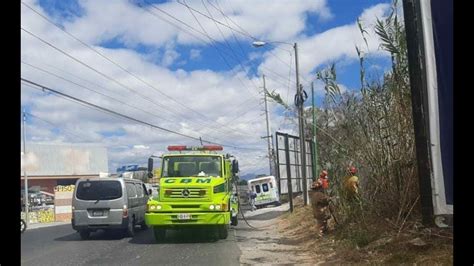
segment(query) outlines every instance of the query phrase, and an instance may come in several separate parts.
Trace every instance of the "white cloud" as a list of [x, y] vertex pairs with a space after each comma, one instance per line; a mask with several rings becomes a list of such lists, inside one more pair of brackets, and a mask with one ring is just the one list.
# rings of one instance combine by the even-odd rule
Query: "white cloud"
[[[361, 47], [365, 50], [367, 50], [365, 43], [357, 25], [356, 20], [353, 23], [332, 28], [322, 33], [296, 40], [298, 47], [299, 68], [302, 78], [301, 82], [305, 84], [314, 79], [312, 75], [317, 68], [335, 62], [347, 63], [358, 59], [355, 46]], [[367, 29], [368, 35], [366, 36], [368, 44], [368, 51], [372, 57], [386, 57], [388, 53], [379, 49], [379, 40], [373, 30], [373, 27], [377, 17], [383, 19], [390, 7], [388, 4], [379, 4], [365, 10], [360, 17], [363, 24]], [[288, 52], [278, 48], [289, 49], [293, 49], [288, 45], [282, 44], [277, 48], [273, 49], [272, 53], [266, 53], [264, 62], [259, 67], [259, 72], [274, 77], [274, 71], [283, 77], [289, 75], [289, 66], [281, 62], [280, 58], [288, 58]], [[270, 81], [269, 87], [277, 88], [277, 92], [281, 94], [286, 101], [292, 101], [295, 89], [294, 72], [290, 76], [292, 80], [290, 90], [294, 92], [286, 99], [288, 88], [283, 88], [281, 82], [278, 83]], [[294, 68], [294, 61], [291, 67]], [[268, 69], [272, 70], [270, 73]]]
[[167, 67], [173, 64], [175, 60], [179, 58], [180, 54], [173, 50], [166, 50], [163, 57], [162, 61], [162, 65], [166, 67]]
[[149, 149], [149, 146], [141, 145], [134, 145], [133, 148], [136, 149]]
[[195, 49], [191, 49], [190, 52], [190, 59], [192, 60], [196, 60], [201, 59], [201, 50]]
[[[26, 8], [22, 7], [21, 22], [23, 27], [103, 73], [99, 74], [77, 63], [25, 33], [21, 35], [21, 57], [24, 61], [46, 69], [96, 91], [90, 91], [22, 64], [21, 76], [95, 104], [180, 133], [225, 144], [254, 148], [259, 150], [237, 150], [226, 146], [225, 151], [233, 153], [239, 158], [243, 173], [268, 170], [266, 155], [266, 142], [259, 137], [266, 135], [265, 120], [262, 116], [261, 95], [257, 92], [262, 80], [258, 77], [250, 77], [243, 71], [214, 71], [203, 69], [188, 71], [181, 69], [174, 71], [167, 68], [171, 65], [178, 65], [184, 63], [180, 48], [189, 50], [189, 60], [201, 59], [202, 45], [191, 36], [152, 16], [144, 10], [125, 1], [84, 0], [79, 2], [84, 11], [83, 16], [63, 23], [66, 29], [152, 86], [148, 86], [73, 40]], [[109, 168], [114, 171], [117, 166], [134, 162], [145, 164], [150, 153], [159, 154], [170, 144], [198, 145], [199, 141], [189, 139], [110, 115], [22, 85], [22, 105], [27, 105], [33, 114], [54, 124], [54, 126], [33, 118], [27, 122], [28, 140], [67, 142], [96, 142], [108, 146]], [[300, 46], [300, 66], [302, 75], [308, 78], [312, 69], [328, 61], [344, 57], [353, 57], [354, 51], [353, 44], [361, 41], [354, 24], [337, 27], [319, 35], [297, 38], [304, 29], [307, 14], [315, 13], [321, 21], [331, 19], [332, 15], [325, 1], [279, 1], [275, 3], [248, 0], [219, 2], [223, 12], [252, 35], [274, 40], [288, 41], [297, 39]], [[175, 2], [167, 2], [157, 6], [198, 29], [198, 25], [186, 8]], [[256, 50], [247, 56], [256, 62], [264, 58], [263, 66], [273, 69], [284, 77], [289, 77], [289, 68], [274, 60], [271, 55], [263, 55]], [[285, 100], [293, 98], [295, 87], [293, 77], [289, 86], [287, 78], [281, 78], [279, 84], [269, 77], [266, 87], [277, 90]], [[279, 107], [270, 102], [272, 131], [279, 129], [292, 133], [295, 127], [290, 123], [285, 123]], [[223, 39], [212, 21], [196, 15], [212, 37], [218, 40]], [[117, 49], [107, 49], [98, 45], [111, 39], [121, 40], [127, 48]], [[138, 45], [150, 45], [162, 52], [144, 54], [132, 49]], [[377, 6], [361, 15], [369, 22], [370, 14], [383, 14], [384, 6]], [[213, 17], [225, 23], [224, 16], [208, 5]], [[233, 36], [228, 29], [221, 27], [225, 38], [229, 39]], [[289, 61], [289, 54], [275, 50], [282, 59]], [[206, 12], [200, 2], [192, 2], [194, 8]], [[121, 132], [104, 138], [104, 132]], [[42, 11], [33, 1], [27, 3]], [[237, 33], [238, 39], [249, 40]], [[105, 94], [116, 99], [107, 98], [97, 93]], [[148, 6], [149, 11], [160, 13]], [[107, 79], [103, 75], [111, 77], [114, 81]]]
[[[64, 22], [65, 27], [74, 34], [89, 43], [97, 44], [113, 39], [119, 40], [130, 47], [140, 44], [159, 46], [171, 41], [176, 41], [181, 44], [198, 43], [203, 43], [191, 35], [179, 29], [165, 20], [172, 22], [206, 40], [208, 39], [195, 31], [203, 32], [187, 8], [177, 2], [169, 2], [147, 6], [146, 10], [128, 1], [86, 0], [78, 2], [84, 14], [71, 21], [69, 20]], [[257, 1], [246, 0], [240, 1], [221, 2], [219, 5], [226, 17], [209, 3], [207, 7], [213, 18], [234, 28], [239, 29], [233, 22], [237, 24], [253, 36], [263, 36], [269, 39], [280, 40], [287, 40], [293, 38], [304, 29], [305, 18], [308, 13], [316, 13], [322, 22], [329, 19], [333, 16], [325, 0], [302, 0], [298, 1], [288, 0], [275, 2], [270, 5], [264, 1]], [[213, 39], [220, 41], [224, 39], [213, 21], [194, 11], [193, 11], [198, 20]], [[193, 8], [210, 17], [202, 3], [198, 1], [189, 1], [188, 4]], [[224, 37], [228, 39], [232, 35], [229, 28], [219, 25]], [[164, 12], [195, 28], [191, 29], [165, 14]], [[241, 39], [248, 37], [234, 32]], [[104, 10], [107, 10], [107, 15], [104, 15]], [[279, 19], [283, 17], [287, 18], [285, 20]]]

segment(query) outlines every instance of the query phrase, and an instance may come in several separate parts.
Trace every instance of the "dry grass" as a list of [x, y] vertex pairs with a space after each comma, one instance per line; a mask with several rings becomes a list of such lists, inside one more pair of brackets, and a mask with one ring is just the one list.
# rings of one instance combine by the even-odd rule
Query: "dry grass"
[[[413, 223], [399, 234], [397, 229], [392, 227], [382, 219], [377, 219], [370, 220], [370, 228], [361, 228], [359, 224], [346, 225], [342, 228], [332, 229], [329, 234], [322, 237], [318, 237], [316, 224], [312, 216], [312, 209], [308, 206], [303, 206], [301, 200], [297, 199], [293, 213], [281, 217], [279, 224], [279, 231], [284, 238], [280, 241], [290, 244], [301, 246], [302, 250], [309, 251], [312, 255], [315, 262], [321, 262], [329, 264], [359, 264], [363, 265], [372, 264], [376, 265], [383, 264], [411, 264], [415, 263], [421, 265], [453, 265], [453, 253], [452, 232], [440, 229], [420, 229], [416, 230], [411, 226]], [[414, 238], [419, 238], [426, 244], [422, 246], [417, 246], [410, 243]], [[360, 239], [368, 242], [362, 246], [357, 244]], [[347, 234], [351, 230], [356, 231], [356, 234]]]

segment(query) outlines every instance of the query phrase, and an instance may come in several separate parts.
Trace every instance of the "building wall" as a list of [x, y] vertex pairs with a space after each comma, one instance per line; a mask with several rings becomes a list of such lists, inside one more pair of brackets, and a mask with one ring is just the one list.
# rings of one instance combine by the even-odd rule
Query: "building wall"
[[57, 221], [66, 222], [70, 222], [72, 217], [72, 198], [75, 185], [71, 185], [69, 186], [57, 186], [55, 189], [55, 220]]
[[[53, 177], [47, 176], [37, 177], [39, 176], [33, 177], [28, 177], [28, 186], [30, 189], [35, 186], [40, 186], [41, 190], [49, 193], [55, 193], [54, 188], [57, 186], [63, 186], [74, 185], [79, 178], [99, 178], [99, 175], [92, 175], [88, 176], [59, 176]], [[22, 176], [20, 185], [24, 190], [24, 180]]]
[[76, 175], [97, 175], [101, 172], [108, 172], [108, 160], [106, 148], [100, 145], [94, 144], [83, 144], [57, 143], [53, 144], [27, 143], [26, 148], [26, 155], [22, 156], [21, 171], [26, 171], [29, 176], [58, 176], [65, 175], [69, 176]]
[[[57, 179], [28, 179], [28, 187], [30, 188], [34, 186], [40, 186], [42, 191], [44, 191], [50, 193], [54, 193], [54, 187], [57, 186]], [[21, 187], [24, 188], [24, 181], [22, 178], [21, 183]]]

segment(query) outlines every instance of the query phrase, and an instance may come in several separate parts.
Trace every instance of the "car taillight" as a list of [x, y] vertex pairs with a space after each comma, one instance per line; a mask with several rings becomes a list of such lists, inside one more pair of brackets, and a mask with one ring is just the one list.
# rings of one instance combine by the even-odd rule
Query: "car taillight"
[[123, 210], [123, 218], [127, 218], [128, 216], [128, 209], [126, 205], [124, 205]]

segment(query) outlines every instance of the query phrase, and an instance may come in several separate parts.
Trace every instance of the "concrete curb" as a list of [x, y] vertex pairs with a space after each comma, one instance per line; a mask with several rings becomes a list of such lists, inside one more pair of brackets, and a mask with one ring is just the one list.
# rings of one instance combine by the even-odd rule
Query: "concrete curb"
[[266, 207], [261, 209], [253, 210], [255, 211], [245, 210], [243, 213], [245, 217], [250, 217], [266, 213], [272, 211], [288, 211], [289, 209], [289, 203], [285, 203], [281, 205], [274, 207]]
[[69, 222], [53, 222], [49, 223], [35, 223], [29, 224], [29, 225], [26, 230], [27, 231], [29, 230], [41, 228], [48, 227], [63, 225], [72, 224]]

